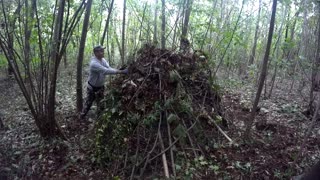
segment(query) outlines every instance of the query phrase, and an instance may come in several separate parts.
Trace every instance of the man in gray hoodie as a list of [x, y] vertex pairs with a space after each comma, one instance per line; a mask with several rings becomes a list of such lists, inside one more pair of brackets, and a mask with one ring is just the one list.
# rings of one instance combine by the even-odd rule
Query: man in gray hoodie
[[115, 69], [111, 67], [110, 66], [108, 62], [104, 59], [104, 51], [105, 47], [98, 45], [93, 48], [94, 56], [91, 57], [89, 68], [89, 75], [87, 87], [87, 95], [82, 112], [81, 111], [80, 118], [83, 120], [90, 109], [94, 101], [95, 100], [96, 100], [97, 106], [97, 114], [100, 115], [101, 111], [102, 111], [104, 106], [102, 105], [101, 100], [103, 99], [104, 91], [104, 85], [106, 77], [106, 75], [113, 74], [127, 74], [128, 70], [127, 69], [121, 70]]

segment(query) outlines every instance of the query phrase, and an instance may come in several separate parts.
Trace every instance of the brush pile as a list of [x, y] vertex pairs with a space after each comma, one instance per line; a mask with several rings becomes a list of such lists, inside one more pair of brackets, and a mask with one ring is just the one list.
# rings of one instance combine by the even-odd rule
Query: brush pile
[[[106, 99], [106, 110], [99, 120], [96, 135], [96, 162], [102, 165], [108, 166], [113, 173], [125, 177], [137, 178], [178, 176], [187, 172], [189, 161], [205, 159], [208, 153], [214, 146], [219, 134], [215, 127], [219, 124], [225, 125], [220, 104], [219, 87], [214, 82], [208, 63], [202, 54], [197, 53], [180, 54], [164, 49], [160, 49], [147, 45], [138, 51], [137, 59], [128, 68], [130, 73], [125, 76], [119, 76], [109, 84]], [[211, 165], [203, 163], [203, 167]]]

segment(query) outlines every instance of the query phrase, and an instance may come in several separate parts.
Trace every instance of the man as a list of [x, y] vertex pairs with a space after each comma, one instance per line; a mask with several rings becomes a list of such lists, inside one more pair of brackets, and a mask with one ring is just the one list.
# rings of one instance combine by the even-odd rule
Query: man
[[80, 115], [80, 119], [84, 119], [86, 115], [90, 109], [94, 101], [95, 100], [96, 100], [97, 106], [97, 111], [98, 117], [103, 109], [103, 106], [101, 100], [103, 99], [104, 91], [104, 86], [106, 75], [111, 74], [127, 74], [128, 70], [127, 69], [121, 70], [115, 69], [111, 67], [110, 66], [108, 62], [104, 59], [104, 51], [105, 47], [98, 45], [93, 48], [93, 51], [94, 55], [91, 59], [90, 62], [89, 71], [89, 75], [87, 87], [87, 95], [83, 109]]

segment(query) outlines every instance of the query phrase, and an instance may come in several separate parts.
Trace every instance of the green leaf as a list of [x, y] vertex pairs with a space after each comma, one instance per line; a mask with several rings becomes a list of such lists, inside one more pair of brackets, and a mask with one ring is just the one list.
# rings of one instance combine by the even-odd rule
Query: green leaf
[[176, 164], [175, 165], [176, 170], [181, 170], [182, 167], [180, 165]]
[[171, 124], [177, 121], [178, 121], [179, 117], [175, 114], [170, 114], [167, 119], [168, 123]]
[[169, 72], [169, 82], [171, 83], [178, 82], [182, 79], [180, 75], [176, 70], [173, 70]]
[[185, 138], [186, 136], [186, 134], [185, 127], [180, 124], [174, 129], [173, 134], [174, 135], [178, 137], [182, 137]]
[[210, 169], [214, 171], [218, 171], [219, 170], [219, 166], [215, 165], [210, 165], [209, 168]]
[[200, 164], [203, 165], [207, 165], [209, 163], [205, 161], [200, 161]]
[[200, 161], [203, 161], [204, 159], [203, 155], [202, 157], [201, 155], [199, 158]]

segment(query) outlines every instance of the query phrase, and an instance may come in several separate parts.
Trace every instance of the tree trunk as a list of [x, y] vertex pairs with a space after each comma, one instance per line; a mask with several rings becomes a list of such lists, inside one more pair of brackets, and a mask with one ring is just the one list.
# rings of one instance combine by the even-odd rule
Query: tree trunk
[[[295, 13], [294, 22], [291, 28], [290, 41], [292, 42], [294, 40], [295, 28], [299, 14], [299, 11], [298, 11]], [[291, 92], [295, 82], [296, 77], [295, 79], [295, 77], [298, 61], [295, 61], [293, 66], [292, 81], [290, 86], [289, 93]], [[293, 53], [290, 49], [287, 53], [286, 57], [288, 61], [291, 59]], [[297, 52], [299, 51], [297, 50], [296, 50]]]
[[166, 42], [165, 35], [166, 22], [165, 11], [165, 0], [161, 0], [162, 4], [162, 12], [161, 19], [162, 17], [161, 32], [161, 48], [164, 49], [165, 49], [165, 40]]
[[224, 51], [221, 58], [220, 59], [216, 69], [214, 73], [214, 75], [215, 77], [217, 73], [221, 64], [223, 61], [228, 49], [229, 49], [230, 46], [233, 39], [235, 33], [238, 27], [238, 26], [242, 13], [245, 1], [246, 0], [243, 0], [242, 3], [241, 7], [240, 12], [237, 18], [236, 25], [235, 25], [233, 30], [232, 33], [232, 34], [227, 46]]
[[274, 68], [274, 72], [271, 80], [271, 87], [269, 93], [268, 98], [272, 98], [271, 97], [275, 83], [277, 73], [278, 69], [278, 63], [276, 63]]
[[[142, 34], [143, 24], [145, 19], [147, 7], [147, 3], [144, 4], [144, 5], [142, 17], [140, 22], [139, 31], [138, 39], [136, 39], [138, 38], [134, 38], [134, 42], [133, 55], [134, 56], [133, 59], [135, 59], [135, 53], [138, 47], [139, 42], [141, 42], [141, 38]], [[138, 40], [138, 42], [136, 41]]]
[[83, 107], [82, 85], [82, 69], [84, 54], [85, 47], [86, 41], [87, 33], [89, 22], [91, 10], [92, 2], [92, 0], [88, 0], [87, 3], [85, 15], [83, 25], [82, 33], [80, 43], [78, 58], [77, 63], [77, 99], [77, 112], [81, 112]]
[[122, 65], [124, 65], [125, 53], [126, 53], [125, 48], [125, 31], [126, 15], [126, 0], [124, 0], [123, 11], [123, 17], [122, 32], [122, 45], [121, 52], [123, 52], [119, 54], [121, 54], [121, 61]]
[[61, 37], [63, 20], [63, 16], [65, 4], [65, 0], [60, 0], [59, 3], [58, 8], [58, 13], [55, 19], [54, 31], [53, 38], [53, 43], [50, 60], [51, 58], [50, 65], [50, 81], [48, 101], [47, 110], [47, 117], [43, 119], [42, 118], [44, 117], [39, 117], [39, 119], [42, 119], [41, 123], [39, 126], [40, 132], [42, 136], [46, 138], [50, 138], [57, 135], [62, 135], [62, 133], [59, 128], [56, 122], [55, 117], [55, 103], [56, 89], [57, 73], [60, 61], [59, 52], [61, 44], [60, 44], [62, 39]]
[[186, 4], [185, 12], [184, 17], [184, 21], [182, 29], [181, 37], [180, 42], [180, 49], [182, 52], [186, 52], [189, 48], [190, 44], [187, 37], [188, 30], [189, 24], [189, 20], [191, 12], [192, 6], [192, 0], [185, 0], [187, 1]]
[[0, 112], [0, 131], [5, 127], [3, 121], [3, 116]]
[[255, 58], [257, 43], [258, 39], [259, 25], [260, 21], [261, 7], [261, 0], [259, 0], [259, 6], [258, 15], [256, 23], [255, 35], [254, 36], [254, 41], [250, 57], [249, 62], [248, 66], [249, 64], [249, 66], [253, 64]]
[[[6, 25], [9, 25], [9, 27], [6, 27], [10, 29], [10, 33], [8, 35], [8, 48], [13, 50], [14, 46], [14, 29], [15, 25], [18, 15], [20, 12], [22, 6], [19, 2], [19, 4], [16, 10], [15, 11], [13, 20], [6, 23]], [[14, 70], [11, 64], [12, 63], [8, 63], [8, 75], [11, 76], [9, 75], [14, 75]], [[11, 53], [7, 55], [9, 55], [9, 60], [12, 61], [14, 57], [13, 56]], [[2, 6], [4, 5], [3, 3]]]
[[[179, 6], [179, 7], [176, 19], [174, 25], [173, 35], [172, 42], [172, 49], [175, 49], [176, 47], [176, 38], [177, 40], [176, 36], [177, 37], [176, 33], [177, 35], [177, 30], [178, 22], [182, 13], [181, 10], [181, 6]], [[181, 0], [178, 2], [181, 3]]]
[[[279, 48], [280, 50], [279, 44], [282, 44], [282, 40], [281, 42], [283, 31], [283, 26], [286, 22], [289, 22], [289, 20], [286, 20], [286, 17], [290, 15], [288, 8], [289, 7], [285, 7], [285, 10], [281, 12], [283, 12], [283, 16], [281, 21], [282, 21], [278, 32], [277, 39], [276, 44], [275, 42], [273, 53], [272, 52], [273, 61], [275, 61], [274, 68], [274, 72], [271, 79], [271, 87], [269, 91], [268, 98], [271, 98], [272, 93], [277, 75], [278, 71], [278, 65], [279, 59], [278, 61], [279, 52]], [[286, 27], [285, 32], [284, 42], [286, 42], [288, 37], [288, 23], [287, 23]], [[284, 59], [285, 57], [286, 52], [284, 48], [283, 47], [283, 52], [280, 60]]]
[[[214, 16], [212, 13], [209, 20], [208, 26], [206, 30], [206, 32], [201, 43], [200, 48], [201, 52], [203, 49], [203, 45], [204, 47], [205, 41], [209, 38], [207, 37], [208, 35], [209, 29], [211, 28]], [[216, 9], [217, 1], [215, 1], [214, 0], [212, 9]]]
[[317, 105], [316, 103], [320, 103], [315, 101], [316, 97], [319, 93], [315, 93], [317, 92], [320, 92], [320, 74], [319, 70], [320, 66], [320, 3], [317, 4], [318, 12], [318, 20], [317, 37], [317, 44], [316, 57], [314, 60], [312, 68], [312, 80], [310, 92], [310, 112], [313, 114]]
[[13, 75], [13, 70], [12, 66], [8, 63], [8, 69], [7, 67], [8, 74], [9, 76]]
[[157, 27], [158, 13], [158, 0], [156, 0], [155, 5], [154, 21], [154, 31], [153, 38], [153, 42], [156, 46], [158, 44], [157, 35]]
[[108, 29], [111, 16], [111, 15], [113, 8], [114, 0], [111, 0], [110, 5], [108, 9], [108, 14], [105, 27], [104, 30], [102, 38], [100, 42], [101, 46], [102, 45], [104, 44], [104, 40], [106, 35], [106, 33]]
[[269, 31], [268, 38], [268, 40], [266, 50], [263, 63], [259, 80], [259, 83], [258, 88], [254, 102], [253, 107], [251, 111], [250, 117], [247, 123], [246, 130], [244, 135], [244, 139], [248, 139], [250, 135], [252, 126], [254, 122], [256, 112], [261, 94], [263, 87], [265, 79], [267, 72], [267, 68], [269, 57], [271, 46], [273, 33], [274, 31], [275, 18], [276, 14], [277, 0], [273, 0], [272, 12]]

